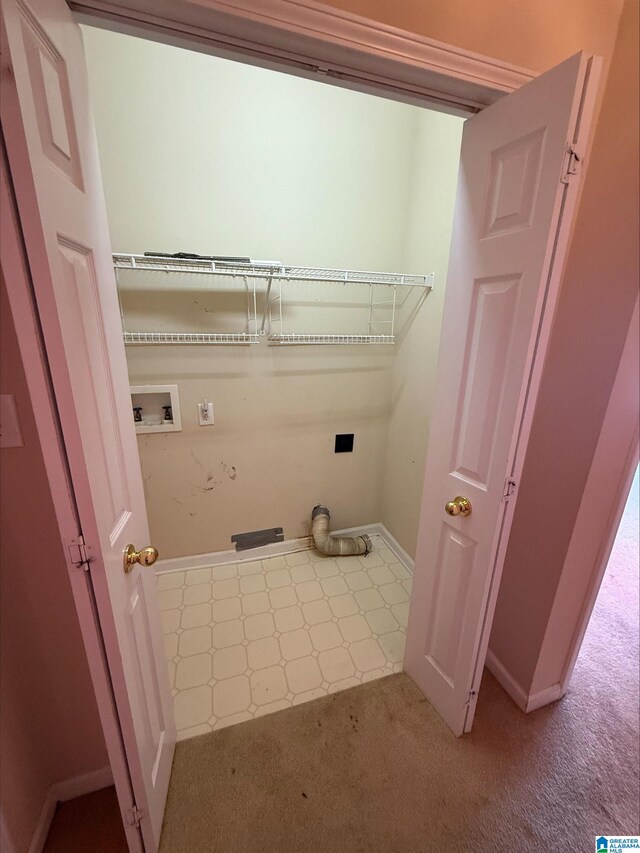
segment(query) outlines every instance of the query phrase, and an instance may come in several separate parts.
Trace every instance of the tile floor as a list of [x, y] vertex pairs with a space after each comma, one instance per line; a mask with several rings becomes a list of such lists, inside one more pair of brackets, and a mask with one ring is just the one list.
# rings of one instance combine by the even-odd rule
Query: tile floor
[[372, 537], [374, 552], [364, 557], [327, 558], [311, 550], [263, 560], [201, 568], [160, 575], [157, 583], [179, 740], [285, 708], [401, 670], [412, 576], [378, 536]]

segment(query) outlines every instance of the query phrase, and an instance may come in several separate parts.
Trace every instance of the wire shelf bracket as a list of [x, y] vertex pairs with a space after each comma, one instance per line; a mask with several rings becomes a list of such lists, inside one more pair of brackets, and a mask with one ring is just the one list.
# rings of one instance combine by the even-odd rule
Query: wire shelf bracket
[[220, 332], [139, 331], [127, 331], [120, 290], [119, 270], [143, 270], [170, 273], [199, 273], [206, 272], [215, 276], [229, 273], [220, 273], [215, 262], [132, 255], [113, 255], [113, 260], [119, 299], [124, 345], [227, 345], [244, 346], [259, 343], [257, 292], [256, 281], [251, 279], [245, 265], [240, 265], [240, 269], [235, 272], [237, 265], [229, 265], [234, 267], [233, 277], [242, 279], [246, 295], [246, 331]]

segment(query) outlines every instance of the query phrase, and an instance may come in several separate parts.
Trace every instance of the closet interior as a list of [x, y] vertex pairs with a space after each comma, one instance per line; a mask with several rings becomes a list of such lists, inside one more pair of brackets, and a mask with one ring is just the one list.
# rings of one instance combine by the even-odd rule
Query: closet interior
[[[434, 383], [463, 119], [313, 80], [98, 29], [83, 28], [132, 397], [152, 543], [158, 548], [157, 586], [179, 737], [183, 738], [242, 721], [401, 669]], [[371, 554], [350, 556], [322, 555], [311, 540], [311, 512], [317, 504], [329, 508], [332, 531], [370, 535]]]

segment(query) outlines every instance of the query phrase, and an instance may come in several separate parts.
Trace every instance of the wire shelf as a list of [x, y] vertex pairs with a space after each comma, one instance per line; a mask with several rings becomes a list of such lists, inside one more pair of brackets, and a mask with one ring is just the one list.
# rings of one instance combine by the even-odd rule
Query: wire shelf
[[286, 266], [277, 261], [268, 261], [258, 260], [247, 263], [194, 259], [168, 258], [156, 256], [120, 254], [113, 254], [113, 262], [115, 269], [121, 269], [204, 274], [222, 276], [260, 278], [292, 282], [325, 282], [372, 285], [373, 284], [432, 288], [434, 279], [433, 274], [424, 275], [294, 266]]
[[188, 259], [143, 255], [113, 254], [113, 264], [115, 269], [124, 269], [142, 271], [154, 271], [170, 273], [190, 273], [239, 277], [269, 277], [274, 269], [281, 269], [281, 263], [277, 261], [253, 261], [249, 263], [218, 261], [202, 259]]
[[[270, 345], [345, 345], [380, 344], [387, 345], [395, 343], [394, 326], [398, 288], [422, 288], [427, 294], [434, 286], [434, 273], [423, 275], [282, 265], [281, 261], [265, 260], [240, 261], [236, 259], [219, 260], [128, 254], [113, 254], [113, 261], [117, 281], [119, 270], [128, 270], [188, 274], [202, 274], [243, 279], [248, 305], [244, 325], [247, 331], [207, 333], [185, 332], [128, 332], [125, 328], [125, 318], [122, 301], [120, 305], [125, 345], [244, 345], [257, 344], [265, 336]], [[301, 334], [285, 332], [283, 287], [303, 282], [369, 286], [368, 323], [361, 325], [362, 334]], [[265, 279], [265, 289], [261, 321], [258, 315], [257, 281]], [[379, 285], [392, 287], [390, 298], [374, 299], [374, 288]], [[277, 334], [272, 328], [277, 323]]]
[[391, 335], [372, 335], [322, 334], [303, 334], [285, 333], [283, 334], [271, 334], [268, 339], [269, 344], [278, 345], [347, 345], [370, 344], [383, 344], [387, 345], [395, 343], [395, 337]]
[[177, 332], [173, 333], [167, 332], [160, 333], [156, 332], [128, 332], [124, 331], [123, 336], [126, 345], [246, 345], [259, 343], [259, 338], [257, 334], [241, 333], [193, 333]]

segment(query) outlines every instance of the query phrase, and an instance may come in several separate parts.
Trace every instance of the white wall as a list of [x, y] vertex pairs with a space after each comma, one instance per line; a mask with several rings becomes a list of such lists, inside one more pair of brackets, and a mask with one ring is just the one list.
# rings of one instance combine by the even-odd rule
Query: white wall
[[[131, 383], [178, 383], [184, 431], [139, 437], [152, 536], [163, 557], [228, 549], [232, 533], [283, 525], [286, 539], [304, 534], [312, 506], [320, 501], [330, 506], [336, 528], [384, 520], [386, 511], [405, 546], [411, 550], [415, 541], [426, 432], [420, 421], [428, 407], [441, 301], [451, 204], [461, 121], [377, 98], [181, 50], [86, 28], [84, 34], [113, 246], [115, 251], [189, 251], [274, 258], [297, 264], [438, 273], [439, 295], [427, 299], [402, 347], [223, 348], [128, 347]], [[207, 292], [202, 278], [153, 280], [121, 275], [128, 328], [217, 329], [238, 314], [237, 294], [218, 281], [215, 293]], [[355, 312], [343, 310], [355, 293], [341, 287], [290, 285], [296, 303], [284, 312], [294, 331], [331, 331], [330, 323], [344, 324]], [[408, 354], [400, 363], [414, 370], [422, 401], [417, 419], [395, 363], [404, 346]], [[216, 426], [198, 427], [195, 404], [205, 396], [215, 402]], [[354, 454], [333, 454], [333, 442], [336, 432], [356, 432]], [[394, 495], [403, 494], [408, 482], [414, 505], [403, 523]], [[387, 449], [390, 424], [394, 435], [408, 435], [398, 456]], [[438, 259], [434, 261], [426, 234], [438, 219]], [[444, 179], [439, 161], [443, 146], [448, 156]], [[329, 298], [336, 305], [329, 314], [319, 306]], [[439, 204], [425, 203], [425, 195], [440, 194]], [[389, 464], [398, 468], [390, 478], [384, 474]], [[400, 318], [406, 333], [408, 310]]]
[[381, 516], [386, 526], [413, 558], [415, 553], [424, 476], [429, 427], [435, 389], [435, 381], [459, 160], [463, 123], [459, 118], [422, 109], [419, 113], [413, 161], [414, 169], [405, 243], [404, 269], [408, 271], [430, 268], [435, 274], [436, 286], [421, 308], [421, 293], [410, 291], [399, 314], [397, 341], [393, 366], [390, 410]]
[[405, 105], [181, 49], [83, 27], [113, 250], [177, 250], [280, 259], [292, 264], [393, 269], [401, 263], [416, 110]]

